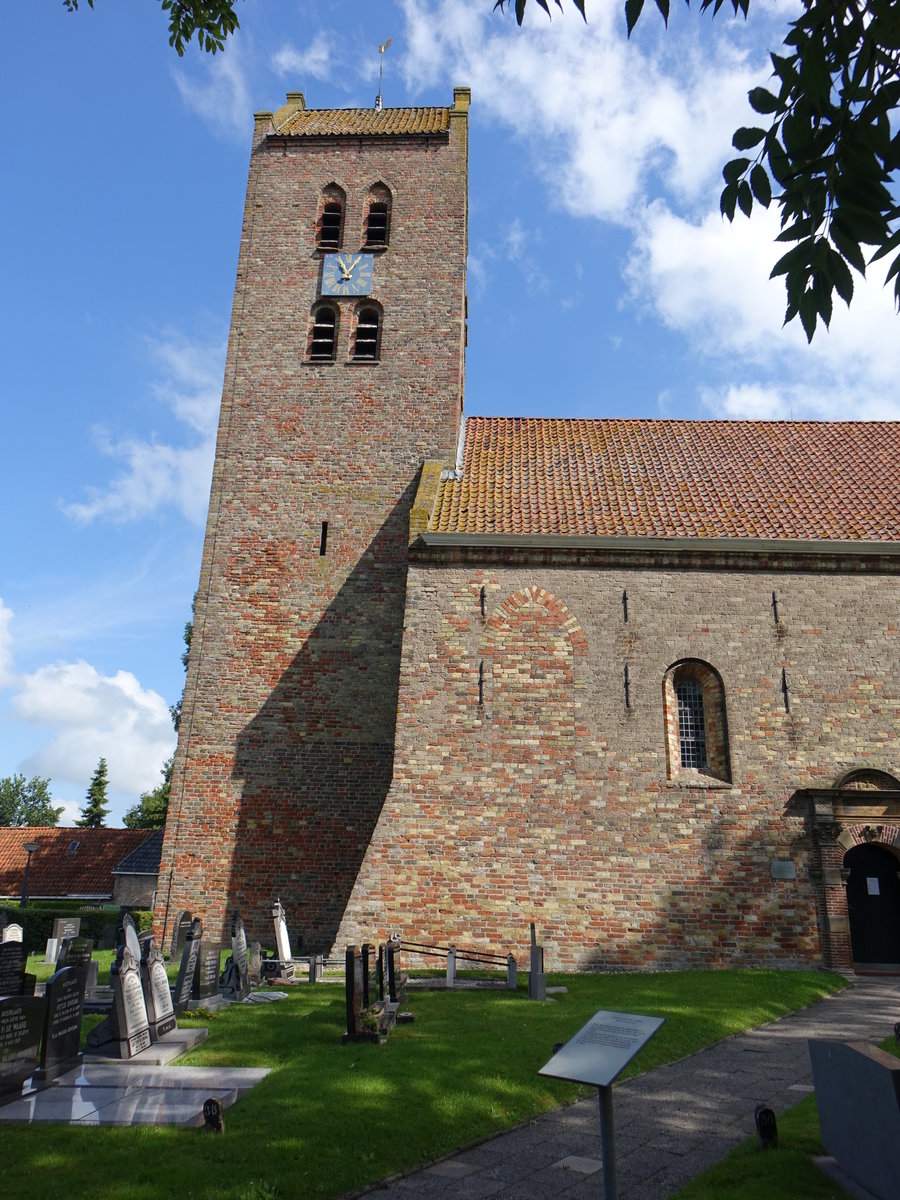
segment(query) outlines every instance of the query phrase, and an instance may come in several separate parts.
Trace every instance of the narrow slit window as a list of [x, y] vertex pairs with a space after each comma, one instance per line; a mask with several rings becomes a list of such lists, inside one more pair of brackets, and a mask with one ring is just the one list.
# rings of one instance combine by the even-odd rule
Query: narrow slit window
[[388, 204], [383, 201], [375, 201], [370, 204], [367, 215], [365, 233], [365, 244], [371, 247], [386, 246], [388, 242]]
[[330, 362], [334, 360], [335, 353], [337, 326], [337, 319], [335, 311], [326, 305], [316, 310], [313, 321], [309, 353], [309, 361], [324, 362]]
[[322, 521], [321, 528], [319, 554], [321, 556], [326, 556], [327, 552], [328, 526], [328, 521]]
[[363, 360], [373, 361], [378, 359], [380, 323], [378, 309], [366, 307], [359, 311], [354, 348], [354, 359]]
[[700, 683], [695, 679], [689, 677], [680, 679], [676, 685], [676, 690], [681, 767], [702, 769], [708, 767], [704, 713], [703, 692]]

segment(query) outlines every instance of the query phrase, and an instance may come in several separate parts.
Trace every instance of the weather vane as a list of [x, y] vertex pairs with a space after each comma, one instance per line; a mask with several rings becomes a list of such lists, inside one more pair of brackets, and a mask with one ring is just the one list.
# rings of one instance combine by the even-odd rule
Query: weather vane
[[380, 62], [379, 71], [379, 89], [375, 104], [376, 111], [380, 111], [383, 106], [382, 93], [383, 71], [383, 63], [384, 53], [391, 44], [392, 40], [389, 36], [384, 43], [379, 45]]

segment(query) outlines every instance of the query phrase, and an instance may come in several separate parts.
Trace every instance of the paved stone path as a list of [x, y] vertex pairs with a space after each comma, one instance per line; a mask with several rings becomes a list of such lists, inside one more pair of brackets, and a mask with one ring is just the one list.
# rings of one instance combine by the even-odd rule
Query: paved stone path
[[[623, 1200], [664, 1200], [754, 1132], [754, 1108], [763, 1101], [779, 1113], [813, 1090], [807, 1044], [809, 1038], [882, 1041], [900, 1018], [900, 977], [857, 977], [849, 988], [806, 1009], [613, 1087], [619, 1196]], [[603, 1193], [597, 1094], [554, 1111], [512, 1131], [370, 1191], [377, 1200], [412, 1200], [421, 1196], [437, 1200], [479, 1200], [483, 1197], [534, 1200], [562, 1196], [569, 1200], [599, 1200]]]

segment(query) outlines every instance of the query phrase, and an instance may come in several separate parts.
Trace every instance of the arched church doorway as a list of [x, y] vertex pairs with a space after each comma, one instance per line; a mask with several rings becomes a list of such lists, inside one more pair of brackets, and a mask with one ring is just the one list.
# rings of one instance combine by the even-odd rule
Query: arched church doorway
[[882, 845], [863, 843], [851, 848], [844, 857], [844, 866], [849, 872], [846, 889], [853, 962], [857, 966], [881, 967], [894, 966], [900, 972], [900, 863], [893, 853]]

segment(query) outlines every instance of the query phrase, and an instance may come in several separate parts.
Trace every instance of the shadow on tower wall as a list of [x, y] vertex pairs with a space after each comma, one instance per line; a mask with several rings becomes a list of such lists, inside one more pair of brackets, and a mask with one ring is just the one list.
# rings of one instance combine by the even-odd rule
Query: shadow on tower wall
[[[250, 936], [272, 945], [271, 903], [278, 896], [286, 909], [295, 951], [324, 952], [330, 950], [391, 783], [406, 586], [409, 515], [415, 484], [410, 486], [360, 557], [264, 704], [238, 737], [233, 775], [242, 792], [229, 891], [229, 906], [239, 908]], [[315, 601], [315, 562], [305, 577], [305, 595]], [[343, 549], [336, 537], [332, 551], [338, 561]], [[324, 560], [322, 590], [328, 586]], [[303, 624], [298, 612], [295, 629]]]

